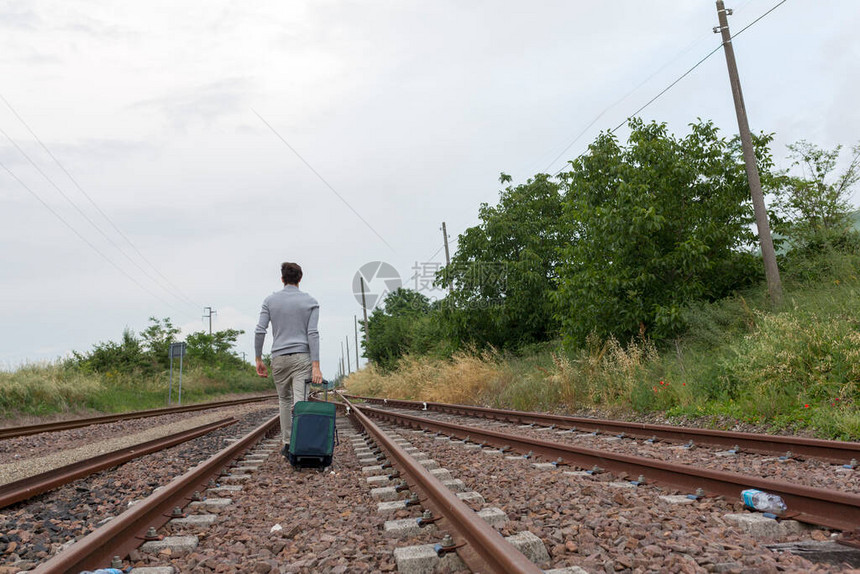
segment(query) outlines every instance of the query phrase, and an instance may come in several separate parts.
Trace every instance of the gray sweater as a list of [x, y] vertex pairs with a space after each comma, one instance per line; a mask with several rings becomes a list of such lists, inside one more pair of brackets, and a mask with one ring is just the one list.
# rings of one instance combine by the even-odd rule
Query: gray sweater
[[296, 285], [286, 285], [283, 290], [273, 293], [264, 300], [255, 333], [255, 357], [261, 357], [267, 328], [271, 321], [273, 334], [272, 357], [293, 353], [310, 353], [311, 361], [319, 361], [319, 341], [318, 324], [319, 304], [312, 296], [299, 290]]

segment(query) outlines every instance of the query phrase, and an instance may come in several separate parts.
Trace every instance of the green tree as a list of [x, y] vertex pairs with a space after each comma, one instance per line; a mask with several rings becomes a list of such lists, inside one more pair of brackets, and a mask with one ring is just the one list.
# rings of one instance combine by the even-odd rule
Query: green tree
[[[681, 310], [692, 301], [717, 299], [759, 277], [761, 265], [752, 253], [755, 238], [750, 227], [753, 215], [739, 142], [720, 138], [716, 127], [710, 122], [691, 123], [691, 133], [680, 140], [668, 134], [666, 125], [634, 119], [629, 122], [631, 133], [625, 146], [609, 133], [601, 134], [584, 155], [571, 163], [570, 171], [560, 176], [565, 193], [565, 213], [572, 226], [572, 242], [559, 252], [563, 263], [559, 266], [558, 317], [567, 342], [582, 345], [590, 332], [622, 339], [645, 333], [657, 339], [673, 335], [682, 328]], [[766, 183], [770, 169], [769, 136], [755, 137], [759, 164]]]
[[[442, 312], [451, 331], [450, 335], [455, 341], [515, 348], [523, 344], [546, 340], [557, 333], [558, 324], [551, 295], [555, 288], [558, 248], [569, 239], [569, 230], [564, 218], [562, 197], [558, 184], [545, 174], [540, 174], [524, 183], [501, 190], [498, 205], [482, 204], [479, 211], [480, 224], [465, 231], [458, 237], [458, 248], [449, 266], [438, 273], [438, 284], [451, 288], [451, 293], [446, 299]], [[500, 183], [510, 183], [510, 177], [502, 173]]]
[[149, 320], [151, 324], [141, 333], [147, 353], [152, 361], [157, 365], [166, 368], [169, 366], [169, 357], [168, 355], [170, 344], [176, 341], [176, 336], [180, 333], [180, 329], [174, 326], [169, 318], [164, 318], [160, 320], [155, 317], [150, 317]]
[[245, 364], [232, 350], [238, 338], [245, 331], [232, 329], [227, 329], [209, 334], [203, 331], [192, 333], [186, 337], [187, 353], [190, 359], [194, 359], [203, 364], [226, 366], [240, 366]]
[[860, 177], [860, 143], [852, 148], [853, 155], [844, 171], [839, 175], [833, 175], [841, 152], [841, 145], [831, 150], [823, 149], [803, 139], [788, 146], [792, 167], [800, 169], [801, 175], [791, 175], [787, 172], [783, 174], [782, 184], [777, 192], [776, 206], [783, 219], [777, 230], [786, 236], [794, 248], [819, 250], [828, 245], [840, 246], [856, 234], [850, 227], [849, 215], [851, 211], [849, 201], [851, 190]]
[[429, 299], [419, 292], [404, 288], [400, 288], [387, 295], [381, 307], [376, 307], [368, 318], [367, 325], [368, 343], [365, 347], [365, 356], [384, 370], [396, 369], [397, 362], [404, 354], [411, 353], [421, 354], [427, 352], [433, 343], [433, 337], [428, 335], [431, 307]]
[[148, 359], [140, 341], [132, 330], [127, 328], [123, 330], [122, 339], [119, 343], [112, 341], [97, 343], [92, 350], [86, 353], [73, 352], [72, 365], [85, 371], [90, 372], [106, 373], [110, 372], [119, 373], [140, 373], [149, 374], [152, 370], [152, 362]]

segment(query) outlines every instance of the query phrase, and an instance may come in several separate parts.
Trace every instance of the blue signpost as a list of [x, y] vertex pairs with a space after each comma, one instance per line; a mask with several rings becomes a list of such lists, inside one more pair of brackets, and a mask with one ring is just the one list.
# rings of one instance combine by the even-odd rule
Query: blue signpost
[[170, 377], [168, 401], [168, 405], [170, 405], [172, 401], [173, 362], [174, 357], [179, 357], [179, 381], [178, 404], [181, 405], [182, 375], [183, 358], [185, 354], [187, 345], [185, 342], [179, 342], [175, 343], [171, 343], [169, 348], [170, 370]]

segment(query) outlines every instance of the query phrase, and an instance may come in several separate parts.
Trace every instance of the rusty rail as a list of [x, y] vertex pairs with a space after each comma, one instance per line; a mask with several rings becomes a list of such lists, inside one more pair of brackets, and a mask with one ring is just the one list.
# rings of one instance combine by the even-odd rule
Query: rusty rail
[[357, 420], [373, 437], [377, 444], [388, 453], [392, 461], [409, 479], [410, 486], [421, 492], [424, 496], [422, 504], [447, 521], [446, 526], [454, 531], [455, 543], [466, 542], [467, 544], [457, 549], [458, 554], [474, 572], [492, 572], [502, 574], [528, 573], [535, 574], [542, 572], [538, 567], [508, 542], [421, 465], [394, 442], [358, 408], [344, 399]]
[[597, 431], [612, 434], [623, 434], [641, 438], [653, 438], [682, 442], [693, 441], [698, 444], [704, 444], [728, 448], [739, 447], [743, 450], [773, 454], [782, 454], [790, 450], [795, 457], [812, 457], [840, 464], [847, 464], [853, 459], [860, 459], [860, 442], [839, 441], [775, 435], [693, 428], [589, 418], [451, 404], [345, 395], [368, 403], [408, 409], [425, 409], [445, 413], [484, 418], [522, 424], [533, 424], [586, 431]]
[[111, 452], [28, 477], [0, 486], [0, 508], [25, 500], [99, 471], [115, 466], [144, 455], [171, 447], [206, 434], [214, 430], [236, 423], [236, 419], [229, 417], [228, 418]]
[[841, 530], [852, 530], [860, 527], [860, 495], [837, 492], [737, 473], [704, 469], [635, 456], [618, 454], [535, 439], [462, 425], [430, 420], [420, 417], [368, 407], [361, 407], [368, 415], [406, 427], [435, 431], [474, 442], [497, 447], [506, 447], [524, 453], [530, 452], [549, 461], [559, 461], [587, 469], [597, 466], [605, 470], [617, 473], [624, 472], [634, 476], [643, 475], [649, 483], [658, 483], [693, 492], [700, 487], [709, 495], [718, 495], [739, 501], [741, 491], [747, 488], [756, 488], [780, 495], [788, 506], [790, 517], [804, 522]]
[[144, 534], [149, 527], [158, 528], [169, 520], [169, 511], [176, 506], [184, 506], [194, 492], [200, 489], [210, 477], [216, 474], [231, 461], [239, 457], [279, 424], [279, 417], [276, 415], [258, 427], [246, 436], [175, 479], [162, 489], [157, 491], [42, 564], [31, 572], [35, 574], [77, 574], [83, 570], [104, 567], [116, 555], [123, 557], [141, 544]]
[[119, 421], [158, 416], [163, 415], [218, 408], [268, 400], [277, 397], [276, 393], [256, 397], [199, 403], [185, 406], [169, 407], [98, 416], [78, 419], [13, 427], [6, 427], [0, 428], [0, 440], [21, 436], [25, 436], [45, 432], [51, 432]]

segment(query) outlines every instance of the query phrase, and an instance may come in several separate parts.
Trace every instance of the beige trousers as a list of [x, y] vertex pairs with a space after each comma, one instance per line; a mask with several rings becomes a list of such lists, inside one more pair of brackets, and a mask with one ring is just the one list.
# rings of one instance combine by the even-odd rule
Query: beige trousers
[[272, 358], [272, 373], [278, 396], [279, 403], [282, 444], [287, 444], [290, 439], [292, 420], [292, 410], [295, 403], [305, 399], [306, 386], [304, 381], [311, 380], [312, 366], [309, 353], [297, 353], [290, 355], [280, 355]]

